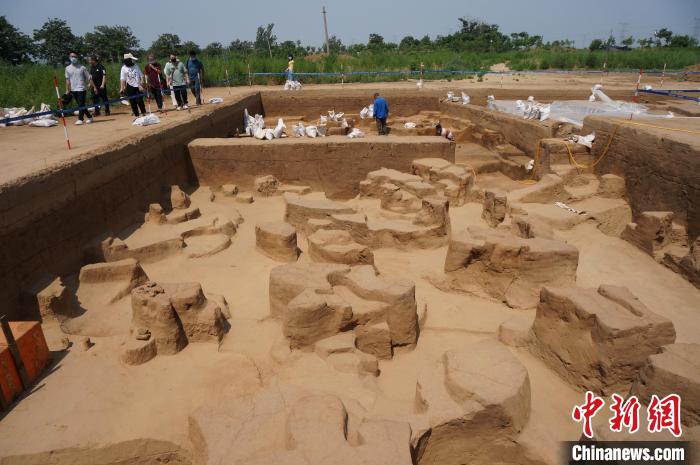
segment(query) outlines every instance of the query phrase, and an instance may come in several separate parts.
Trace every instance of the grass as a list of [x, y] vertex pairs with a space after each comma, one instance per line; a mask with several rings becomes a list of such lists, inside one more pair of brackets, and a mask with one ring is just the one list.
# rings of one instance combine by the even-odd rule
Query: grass
[[[680, 70], [700, 62], [700, 48], [687, 48], [679, 49], [663, 48], [659, 49], [636, 49], [625, 52], [614, 52], [579, 50], [550, 50], [540, 49], [499, 53], [455, 52], [450, 51], [365, 53], [357, 56], [348, 55], [299, 57], [295, 61], [295, 71], [301, 73], [372, 71], [399, 71], [404, 73], [397, 75], [345, 75], [345, 82], [397, 81], [408, 77], [410, 71], [419, 71], [424, 64], [425, 79], [445, 78], [460, 79], [468, 76], [461, 73], [450, 75], [428, 73], [433, 69], [458, 71], [465, 70], [484, 72], [493, 64], [505, 62], [515, 71], [559, 69], [557, 70], [600, 70], [607, 59], [607, 70], [660, 70], [666, 65], [668, 70]], [[58, 77], [61, 94], [64, 89], [63, 69], [39, 64], [29, 64], [16, 66], [0, 65], [0, 106], [9, 107], [18, 106], [39, 108], [42, 102], [55, 106], [56, 98], [53, 86], [53, 76]], [[269, 58], [256, 56], [244, 57], [225, 50], [221, 55], [200, 57], [206, 68], [206, 82], [223, 84], [228, 69], [231, 86], [248, 85], [248, 63], [253, 73], [279, 73], [285, 70], [288, 61], [282, 57]], [[112, 99], [117, 96], [120, 64], [107, 64], [109, 94]], [[303, 76], [299, 79], [305, 83], [327, 83], [340, 82], [340, 76]], [[281, 76], [255, 76], [252, 84], [282, 85], [285, 78]]]

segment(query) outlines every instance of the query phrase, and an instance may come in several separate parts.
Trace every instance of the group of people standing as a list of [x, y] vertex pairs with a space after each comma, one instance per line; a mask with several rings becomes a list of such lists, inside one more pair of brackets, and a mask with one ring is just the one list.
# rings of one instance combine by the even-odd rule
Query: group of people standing
[[[180, 62], [175, 54], [171, 54], [164, 68], [157, 61], [154, 55], [148, 55], [143, 73], [137, 63], [138, 59], [131, 53], [124, 54], [119, 78], [120, 86], [120, 96], [128, 98], [134, 118], [146, 114], [144, 95], [154, 99], [159, 112], [163, 112], [163, 100], [164, 90], [168, 89], [174, 94], [177, 110], [188, 109], [187, 87], [191, 89], [197, 105], [201, 105], [202, 101], [201, 93], [204, 74], [204, 67], [194, 51], [190, 51], [186, 63]], [[90, 56], [90, 70], [81, 64], [76, 52], [69, 53], [70, 64], [65, 68], [66, 91], [67, 101], [74, 100], [79, 110], [77, 125], [93, 123], [93, 114], [85, 107], [87, 91], [91, 91], [95, 115], [100, 116], [101, 106], [104, 106], [105, 115], [110, 115], [110, 108], [107, 90], [107, 72], [97, 55]]]

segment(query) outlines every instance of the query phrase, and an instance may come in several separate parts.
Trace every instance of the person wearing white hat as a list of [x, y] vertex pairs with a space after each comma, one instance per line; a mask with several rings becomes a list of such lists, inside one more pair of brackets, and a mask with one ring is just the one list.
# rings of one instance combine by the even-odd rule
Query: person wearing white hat
[[[132, 98], [129, 99], [134, 117], [139, 117], [141, 114], [146, 115], [146, 110], [142, 95], [144, 87], [143, 83], [144, 79], [143, 74], [136, 63], [137, 59], [130, 53], [125, 53], [122, 67], [120, 73], [120, 95], [125, 95]], [[138, 98], [134, 96], [139, 95]]]

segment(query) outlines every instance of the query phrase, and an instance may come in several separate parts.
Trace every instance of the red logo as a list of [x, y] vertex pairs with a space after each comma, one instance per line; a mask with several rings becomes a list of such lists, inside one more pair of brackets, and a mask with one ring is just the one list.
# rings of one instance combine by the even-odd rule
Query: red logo
[[614, 432], [621, 432], [623, 427], [627, 428], [630, 433], [635, 433], [639, 428], [639, 415], [640, 403], [636, 396], [632, 396], [626, 401], [620, 396], [617, 394], [612, 394], [613, 403], [610, 407], [614, 414], [612, 418], [609, 420], [610, 430]]
[[666, 429], [672, 433], [676, 437], [680, 437], [682, 433], [682, 429], [680, 419], [680, 413], [681, 399], [679, 395], [675, 394], [671, 394], [661, 399], [655, 394], [653, 394], [647, 411], [648, 417], [648, 428], [649, 432], [660, 432]]
[[587, 390], [585, 397], [585, 401], [583, 404], [575, 406], [572, 412], [572, 418], [577, 422], [583, 422], [583, 434], [589, 438], [593, 438], [593, 434], [591, 422], [592, 419], [600, 409], [604, 406], [605, 402], [602, 398], [595, 396], [593, 392]]
[[[681, 418], [681, 397], [676, 394], [670, 394], [661, 399], [655, 393], [651, 398], [647, 410], [647, 417], [648, 421], [647, 430], [651, 433], [656, 433], [667, 430], [676, 437], [680, 437], [682, 433]], [[626, 428], [630, 434], [637, 432], [640, 426], [639, 414], [641, 406], [639, 399], [635, 396], [631, 396], [626, 400], [618, 394], [612, 394], [612, 402], [609, 408], [613, 412], [613, 416], [608, 420], [610, 430], [614, 432], [621, 432]], [[586, 391], [584, 404], [574, 406], [572, 413], [572, 420], [583, 424], [583, 434], [589, 439], [593, 438], [592, 419], [605, 406], [605, 400], [590, 391]]]

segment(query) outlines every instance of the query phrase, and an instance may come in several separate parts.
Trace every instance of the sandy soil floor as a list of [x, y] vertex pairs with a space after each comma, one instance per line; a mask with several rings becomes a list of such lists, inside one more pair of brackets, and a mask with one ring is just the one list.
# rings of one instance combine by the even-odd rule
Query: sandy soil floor
[[[427, 278], [442, 271], [446, 247], [427, 250], [400, 251], [383, 248], [375, 251], [375, 264], [382, 274], [414, 280], [419, 307], [427, 305], [427, 319], [416, 349], [380, 363], [381, 375], [377, 378], [339, 373], [313, 353], [300, 352], [282, 366], [271, 359], [270, 350], [281, 337], [281, 324], [269, 317], [268, 280], [270, 269], [281, 264], [259, 253], [255, 247], [255, 224], [284, 218], [284, 200], [280, 197], [260, 198], [248, 205], [220, 196], [213, 202], [208, 201], [208, 188], [202, 188], [192, 195], [193, 203], [206, 215], [235, 216], [238, 210], [245, 219], [228, 249], [207, 258], [189, 259], [182, 255], [143, 265], [150, 279], [160, 282], [200, 282], [206, 293], [224, 294], [232, 310], [231, 329], [218, 349], [214, 343], [193, 343], [175, 356], [159, 356], [153, 361], [138, 367], [122, 366], [118, 359], [123, 336], [91, 338], [96, 345], [86, 352], [74, 345], [28, 395], [0, 422], [0, 450], [9, 455], [37, 452], [52, 448], [97, 446], [144, 437], [165, 440], [188, 447], [187, 415], [199, 405], [220, 398], [247, 394], [263, 386], [283, 383], [338, 395], [341, 399], [358, 403], [368, 416], [402, 419], [413, 412], [416, 376], [420, 368], [435, 363], [445, 350], [486, 338], [495, 339], [499, 324], [515, 315], [535, 310], [514, 310], [497, 301], [461, 294], [446, 293], [434, 287]], [[626, 286], [654, 311], [673, 320], [680, 342], [700, 342], [699, 293], [692, 285], [621, 239], [605, 236], [593, 224], [584, 224], [556, 235], [581, 249], [577, 284], [587, 288], [603, 283]], [[557, 461], [558, 441], [575, 439], [581, 428], [570, 420], [571, 406], [581, 401], [581, 393], [566, 383], [526, 350], [510, 348], [529, 371], [532, 389], [532, 415], [519, 440], [551, 464]], [[482, 222], [480, 204], [472, 203], [451, 210], [453, 232]], [[112, 307], [120, 314], [103, 323], [105, 327], [130, 317], [129, 304]], [[63, 336], [56, 326], [44, 326], [53, 350]], [[299, 245], [305, 251], [306, 239], [300, 234]], [[305, 253], [299, 260], [309, 260]]]

